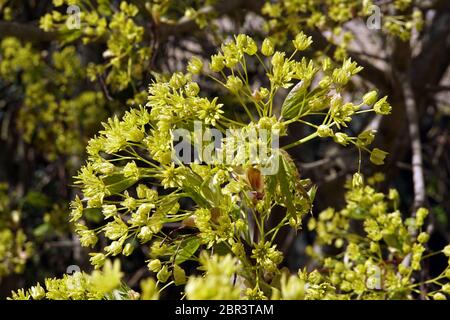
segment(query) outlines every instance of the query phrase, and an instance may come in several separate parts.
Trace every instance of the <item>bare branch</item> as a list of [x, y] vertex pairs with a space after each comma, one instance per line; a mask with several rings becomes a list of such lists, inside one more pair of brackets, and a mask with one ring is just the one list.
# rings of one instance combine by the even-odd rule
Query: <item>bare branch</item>
[[431, 86], [429, 85], [425, 88], [429, 91], [434, 93], [439, 92], [446, 91], [450, 91], [450, 86]]
[[[391, 84], [387, 73], [379, 69], [375, 66], [366, 60], [361, 58], [355, 53], [349, 53], [349, 55], [353, 61], [357, 62], [359, 66], [365, 68], [360, 72], [360, 76], [367, 80], [376, 86], [376, 87], [385, 92], [391, 92]], [[313, 39], [313, 47], [317, 50], [324, 51], [327, 55], [332, 56], [337, 49], [336, 45], [329, 42], [321, 32], [314, 30], [309, 32]]]
[[404, 77], [402, 83], [405, 99], [406, 113], [408, 120], [408, 126], [411, 143], [412, 157], [411, 164], [412, 162], [414, 192], [414, 210], [425, 204], [426, 197], [425, 190], [425, 185], [423, 169], [422, 149], [421, 144], [420, 133], [416, 103], [409, 79]]
[[56, 32], [47, 32], [41, 29], [37, 26], [33, 24], [24, 24], [15, 22], [7, 21], [0, 21], [0, 38], [10, 37], [14, 37], [18, 38], [22, 40], [34, 42], [46, 42], [51, 41], [57, 39], [58, 35]]
[[[216, 12], [220, 15], [225, 15], [236, 12], [238, 10], [247, 10], [255, 12], [259, 12], [264, 2], [259, 0], [249, 0], [245, 1], [235, 0], [229, 0], [225, 1], [218, 1], [215, 5], [207, 6], [199, 10], [199, 14], [208, 14]], [[199, 30], [197, 23], [192, 19], [184, 17], [177, 22], [173, 24], [167, 23], [163, 23], [159, 25], [159, 30], [160, 40], [164, 40], [168, 37], [173, 35], [176, 36], [180, 36], [185, 34], [194, 32]]]

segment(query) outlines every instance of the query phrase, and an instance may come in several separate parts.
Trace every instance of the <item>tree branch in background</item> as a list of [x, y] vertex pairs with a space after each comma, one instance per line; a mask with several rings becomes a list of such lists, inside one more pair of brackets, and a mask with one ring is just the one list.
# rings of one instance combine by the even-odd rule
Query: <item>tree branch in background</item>
[[[236, 12], [238, 10], [247, 10], [255, 12], [259, 12], [264, 4], [264, 1], [256, 0], [249, 0], [245, 1], [235, 0], [229, 0], [225, 1], [218, 1], [215, 5], [207, 6], [203, 8], [198, 11], [199, 14], [203, 14], [218, 13], [219, 16], [225, 15]], [[174, 24], [166, 23], [161, 23], [159, 26], [159, 30], [160, 40], [164, 41], [168, 37], [173, 35], [175, 36], [179, 36], [194, 32], [200, 30], [195, 20], [190, 18], [184, 17]]]
[[22, 40], [34, 42], [46, 42], [54, 40], [59, 36], [56, 32], [47, 32], [41, 29], [37, 26], [32, 24], [24, 24], [15, 22], [5, 21], [0, 21], [0, 38], [11, 37], [15, 37]]
[[[386, 72], [379, 69], [368, 61], [359, 57], [356, 53], [349, 52], [349, 57], [354, 61], [360, 66], [364, 68], [359, 74], [362, 77], [384, 92], [391, 92], [391, 84]], [[321, 32], [316, 30], [311, 30], [313, 31], [308, 32], [312, 37], [314, 49], [325, 52], [329, 56], [333, 56], [337, 49], [336, 45], [329, 42], [326, 38]]]
[[418, 119], [417, 108], [413, 92], [409, 80], [406, 76], [403, 80], [403, 89], [405, 98], [406, 112], [408, 123], [409, 134], [411, 142], [411, 147], [412, 157], [411, 161], [412, 165], [414, 196], [414, 211], [425, 204], [426, 197], [425, 190], [425, 185], [423, 169], [422, 148], [421, 144], [419, 124]]

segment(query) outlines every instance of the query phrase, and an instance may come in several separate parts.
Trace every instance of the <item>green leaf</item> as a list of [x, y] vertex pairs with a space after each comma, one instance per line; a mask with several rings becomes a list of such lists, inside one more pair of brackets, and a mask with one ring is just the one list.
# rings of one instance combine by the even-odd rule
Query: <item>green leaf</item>
[[103, 219], [102, 209], [100, 208], [87, 208], [83, 210], [83, 214], [84, 216], [87, 220], [92, 222], [97, 223], [101, 222]]
[[219, 242], [213, 246], [214, 253], [220, 256], [222, 256], [228, 254], [232, 254], [230, 247], [229, 247], [223, 242]]
[[187, 279], [186, 280], [186, 275], [184, 270], [179, 266], [178, 265], [174, 265], [173, 270], [173, 274], [175, 285], [177, 286], [185, 284]]
[[401, 244], [397, 238], [397, 237], [391, 234], [384, 234], [383, 237], [383, 239], [389, 247], [394, 248], [401, 250], [402, 247]]
[[33, 231], [33, 235], [38, 238], [42, 237], [51, 232], [52, 228], [52, 226], [51, 225], [47, 223], [44, 223], [36, 227]]
[[278, 175], [279, 182], [281, 194], [283, 198], [283, 204], [287, 207], [288, 214], [295, 215], [296, 211], [294, 204], [294, 199], [291, 189], [290, 191], [289, 174], [289, 164], [281, 153], [281, 162], [280, 169]]
[[120, 174], [115, 174], [107, 177], [103, 180], [104, 182], [111, 194], [117, 194], [127, 189], [133, 185], [137, 182], [134, 178], [130, 177], [126, 178], [124, 175]]
[[306, 103], [305, 99], [307, 94], [307, 89], [309, 85], [304, 82], [305, 81], [301, 81], [296, 85], [295, 85], [291, 91], [290, 91], [282, 105], [281, 110], [281, 116], [286, 119], [290, 119], [295, 117], [299, 114], [301, 106]]
[[180, 248], [175, 258], [175, 264], [180, 264], [187, 260], [191, 258], [194, 253], [196, 252], [200, 245], [200, 240], [196, 237], [191, 237], [187, 239], [182, 241]]
[[[269, 176], [265, 176], [265, 185], [267, 192], [265, 193], [269, 196], [272, 196], [276, 194], [277, 189], [277, 184], [278, 178], [277, 180], [277, 175], [267, 175]], [[271, 200], [270, 198], [269, 200]]]
[[211, 189], [210, 185], [210, 181], [211, 177], [204, 179], [197, 174], [191, 170], [187, 170], [183, 173], [185, 174], [185, 178], [183, 182], [183, 188], [185, 192], [189, 194], [189, 195], [198, 205], [202, 206], [206, 206], [216, 204], [220, 202], [220, 191], [220, 187], [215, 189]]
[[178, 199], [179, 198], [175, 197], [168, 196], [164, 198], [163, 199], [157, 209], [157, 211], [166, 214], [172, 211], [176, 205], [179, 209]]
[[26, 204], [36, 208], [46, 208], [51, 206], [51, 200], [44, 194], [40, 192], [35, 191], [31, 191], [26, 194], [25, 198], [25, 202]]
[[310, 190], [308, 191], [308, 195], [311, 203], [313, 203], [317, 192], [317, 186], [312, 186]]

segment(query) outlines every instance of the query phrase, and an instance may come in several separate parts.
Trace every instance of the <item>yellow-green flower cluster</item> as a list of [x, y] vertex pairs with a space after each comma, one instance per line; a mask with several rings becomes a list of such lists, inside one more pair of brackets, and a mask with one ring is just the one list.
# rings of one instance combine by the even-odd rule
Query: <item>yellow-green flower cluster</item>
[[23, 272], [25, 268], [25, 265], [33, 253], [33, 243], [30, 242], [20, 224], [21, 216], [20, 210], [12, 210], [11, 207], [10, 195], [8, 193], [8, 184], [4, 183], [0, 183], [0, 279], [11, 274], [18, 274]]
[[[421, 270], [429, 234], [421, 229], [428, 212], [425, 208], [419, 209], [414, 217], [404, 220], [397, 208], [398, 200], [398, 194], [392, 190], [387, 195], [377, 192], [369, 185], [354, 186], [347, 192], [346, 199], [347, 203], [346, 207], [339, 211], [328, 209], [320, 213], [318, 217], [310, 219], [308, 225], [309, 229], [317, 232], [316, 247], [333, 246], [339, 253], [334, 256], [329, 256], [310, 247], [306, 251], [323, 264], [326, 280], [344, 296], [351, 299], [411, 299], [420, 292], [418, 287], [423, 284], [417, 281], [417, 273]], [[441, 274], [426, 284], [440, 283], [442, 287], [428, 294], [428, 298], [434, 298], [435, 293], [444, 294], [447, 287], [445, 283], [450, 265]], [[444, 248], [443, 253], [447, 254]]]
[[262, 8], [261, 13], [266, 17], [265, 28], [273, 33], [273, 37], [278, 43], [285, 42], [287, 37], [286, 29], [296, 35], [301, 29], [312, 29], [317, 28], [321, 30], [327, 30], [331, 31], [329, 40], [338, 47], [334, 54], [334, 58], [341, 60], [347, 56], [346, 52], [349, 43], [353, 40], [354, 36], [353, 32], [344, 32], [343, 29], [344, 24], [358, 17], [366, 20], [373, 16], [378, 14], [383, 24], [379, 26], [381, 31], [400, 38], [405, 41], [410, 39], [413, 30], [421, 30], [423, 26], [423, 18], [421, 12], [418, 8], [413, 9], [413, 3], [409, 0], [397, 0], [392, 3], [380, 5], [371, 0], [346, 0], [304, 1], [300, 2], [293, 0], [280, 0], [278, 1], [266, 2]]
[[[80, 155], [85, 147], [86, 137], [91, 135], [98, 130], [98, 123], [104, 119], [106, 115], [103, 95], [99, 92], [87, 90], [78, 93], [78, 88], [86, 75], [74, 46], [66, 46], [62, 50], [49, 53], [47, 58], [29, 44], [25, 44], [15, 38], [5, 38], [0, 43], [0, 74], [9, 84], [19, 79], [19, 85], [23, 87], [24, 96], [18, 114], [16, 126], [23, 132], [23, 136], [26, 142], [31, 143], [49, 159], [54, 160], [57, 154], [74, 155]], [[48, 141], [55, 141], [49, 144]]]
[[[279, 266], [284, 257], [275, 244], [276, 236], [282, 227], [289, 226], [296, 230], [300, 228], [304, 216], [311, 211], [315, 190], [308, 179], [301, 179], [297, 167], [286, 151], [317, 137], [331, 137], [343, 144], [352, 143], [369, 152], [367, 147], [373, 140], [373, 132], [350, 138], [342, 131], [365, 103], [377, 104], [377, 97], [373, 94], [358, 105], [343, 100], [338, 94], [360, 69], [355, 63], [347, 59], [339, 66], [332, 67], [329, 59], [318, 64], [307, 58], [296, 61], [295, 54], [310, 47], [311, 39], [301, 32], [293, 41], [294, 53], [289, 55], [274, 48], [269, 39], [264, 40], [261, 50], [251, 37], [240, 34], [221, 46], [221, 50], [212, 57], [207, 71], [200, 59], [194, 56], [189, 63], [186, 72], [175, 72], [170, 78], [157, 80], [150, 85], [148, 103], [143, 107], [131, 109], [122, 118], [114, 117], [103, 123], [104, 129], [87, 144], [88, 161], [76, 178], [76, 183], [81, 186], [82, 196], [73, 200], [71, 217], [82, 245], [95, 248], [99, 243], [98, 238], [106, 238], [106, 245], [99, 252], [91, 253], [91, 262], [99, 269], [109, 256], [131, 255], [137, 246], [148, 246], [150, 259], [148, 266], [160, 283], [182, 285], [186, 277], [182, 264], [188, 260], [197, 260], [198, 250], [202, 244], [209, 250], [219, 248], [233, 255], [243, 265], [237, 272], [245, 283], [245, 297], [256, 299], [271, 297], [270, 281], [281, 276]], [[219, 142], [240, 141], [253, 132], [267, 131], [285, 135], [290, 124], [297, 122], [313, 127], [313, 133], [291, 145], [273, 148], [271, 139], [246, 140], [231, 147], [222, 154], [228, 161], [221, 161], [217, 156], [207, 163], [202, 149], [196, 151], [201, 155], [195, 162], [185, 163], [173, 157], [175, 149], [174, 131], [183, 128], [184, 140], [191, 146], [200, 139], [195, 129], [199, 122], [205, 128], [229, 134]], [[236, 99], [231, 101], [201, 96], [200, 77], [205, 77]], [[247, 66], [253, 61], [267, 71], [268, 88], [250, 82]], [[248, 157], [252, 148], [269, 150], [270, 158], [278, 163], [277, 170], [269, 174], [263, 173], [267, 160]], [[267, 229], [274, 206], [284, 208], [285, 213], [279, 224]], [[275, 97], [282, 88], [290, 88], [297, 82], [282, 105], [277, 107]], [[311, 296], [324, 296], [329, 291], [327, 284], [318, 283]], [[311, 115], [324, 117], [320, 128], [306, 120]], [[91, 224], [85, 217], [93, 214], [100, 217], [100, 224]], [[386, 99], [381, 99], [379, 110], [387, 111]], [[237, 105], [241, 107], [241, 115], [231, 112]], [[286, 279], [285, 288], [297, 287]]]
[[33, 251], [33, 247], [31, 242], [27, 241], [27, 238], [22, 229], [14, 232], [8, 228], [0, 228], [0, 278], [12, 273], [20, 274], [24, 271], [26, 262], [30, 257]]
[[46, 278], [44, 288], [39, 283], [28, 290], [20, 289], [16, 292], [12, 292], [11, 298], [15, 300], [40, 300], [44, 299], [53, 300], [99, 300], [107, 298], [109, 295], [113, 295], [117, 289], [120, 289], [122, 276], [119, 260], [112, 262], [108, 260], [104, 267], [101, 271], [95, 271], [91, 274], [87, 274], [83, 272], [76, 272], [71, 275], [64, 275], [61, 279], [51, 278]]
[[[79, 24], [69, 29], [68, 22], [74, 20], [73, 14], [64, 14], [56, 10], [41, 17], [40, 26], [43, 30], [60, 32], [66, 35], [66, 42], [71, 42], [80, 38], [84, 44], [100, 41], [106, 41], [106, 49], [103, 53], [105, 63], [89, 63], [87, 72], [91, 81], [96, 81], [98, 76], [107, 71], [106, 83], [114, 90], [119, 91], [126, 89], [132, 82], [141, 80], [145, 71], [145, 67], [149, 65], [151, 54], [150, 48], [143, 45], [144, 28], [136, 22], [139, 11], [135, 5], [122, 1], [118, 7], [114, 9], [110, 4], [104, 2], [95, 9], [85, 10], [81, 9], [77, 16], [78, 21], [72, 22]], [[83, 7], [90, 4], [81, 1], [77, 5]], [[64, 3], [57, 3], [55, 7], [60, 7]]]
[[214, 255], [210, 256], [204, 251], [200, 256], [201, 269], [205, 272], [205, 277], [190, 277], [185, 287], [186, 297], [192, 300], [204, 300], [208, 299], [223, 300], [235, 300], [240, 298], [241, 289], [231, 281], [232, 277], [239, 269], [238, 261], [230, 255], [222, 256]]

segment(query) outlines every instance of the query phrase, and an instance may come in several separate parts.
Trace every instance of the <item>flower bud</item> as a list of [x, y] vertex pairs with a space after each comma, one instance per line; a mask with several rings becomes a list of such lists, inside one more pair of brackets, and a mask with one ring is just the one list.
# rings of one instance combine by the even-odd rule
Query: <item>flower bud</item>
[[84, 247], [92, 247], [97, 243], [98, 239], [94, 231], [92, 230], [84, 230], [79, 233], [80, 237], [80, 244]]
[[248, 38], [247, 37], [245, 34], [239, 34], [236, 38], [236, 44], [238, 48], [242, 50], [246, 47]]
[[277, 51], [273, 56], [271, 60], [272, 66], [275, 68], [281, 68], [283, 66], [284, 62], [284, 53], [279, 52]]
[[320, 125], [317, 130], [317, 132], [318, 136], [322, 138], [329, 137], [333, 135], [333, 132], [331, 128], [330, 128], [326, 125]]
[[255, 42], [252, 38], [247, 35], [243, 34], [239, 34], [236, 38], [236, 44], [239, 50], [241, 50], [249, 55], [254, 55], [257, 51], [257, 47]]
[[340, 110], [338, 109], [342, 106], [343, 102], [342, 96], [339, 94], [335, 94], [332, 98], [330, 102], [330, 108], [335, 111]]
[[378, 96], [378, 95], [377, 91], [372, 91], [368, 93], [366, 93], [363, 97], [363, 103], [369, 106], [373, 105], [377, 100]]
[[185, 85], [187, 80], [185, 76], [181, 72], [178, 72], [174, 73], [169, 81], [169, 85], [175, 89], [178, 89]]
[[158, 259], [154, 259], [150, 261], [147, 266], [148, 266], [149, 270], [153, 272], [159, 272], [161, 269], [162, 265], [160, 260]]
[[101, 267], [104, 263], [106, 259], [106, 256], [102, 253], [99, 253], [95, 254], [91, 254], [92, 256], [90, 259], [91, 264], [95, 266], [97, 268]]
[[231, 92], [236, 93], [242, 88], [243, 84], [240, 78], [239, 78], [235, 76], [228, 76], [226, 86]]
[[370, 244], [370, 251], [373, 253], [377, 253], [381, 250], [380, 249], [378, 242], [376, 242], [372, 241]]
[[125, 167], [124, 167], [122, 172], [125, 177], [131, 177], [137, 180], [139, 179], [140, 175], [139, 169], [134, 161], [130, 161], [132, 162], [128, 162]]
[[105, 247], [105, 251], [112, 254], [114, 257], [122, 252], [122, 246], [120, 242], [118, 241], [113, 241], [109, 246]]
[[417, 239], [420, 243], [424, 244], [424, 243], [428, 242], [429, 238], [430, 237], [428, 233], [424, 232], [421, 232], [418, 237]]
[[443, 252], [445, 256], [450, 257], [450, 245], [446, 245], [448, 246], [444, 247]]
[[439, 292], [434, 294], [432, 295], [434, 296], [432, 296], [434, 300], [447, 300], [445, 295]]
[[330, 58], [329, 57], [325, 57], [322, 62], [322, 70], [325, 71], [326, 71], [331, 68], [332, 63]]
[[116, 205], [103, 205], [102, 208], [102, 212], [105, 217], [105, 218], [109, 218], [115, 216], [117, 213], [117, 209]]
[[306, 50], [310, 45], [311, 45], [312, 41], [311, 37], [308, 37], [302, 32], [298, 34], [297, 35], [293, 41], [294, 46], [297, 50], [302, 51]]
[[155, 205], [154, 204], [144, 203], [142, 204], [141, 204], [136, 212], [137, 215], [140, 216], [148, 216], [149, 212], [150, 214], [151, 209], [155, 207]]
[[450, 283], [447, 283], [443, 285], [441, 289], [444, 293], [450, 295]]
[[138, 128], [131, 128], [124, 133], [124, 137], [128, 140], [135, 142], [139, 142], [143, 140], [145, 136], [143, 132]]
[[114, 164], [113, 164], [109, 162], [103, 162], [97, 166], [96, 167], [100, 173], [105, 174], [109, 174], [113, 173], [113, 172], [115, 168]]
[[331, 83], [332, 85], [332, 80], [329, 76], [325, 76], [319, 83], [318, 86], [321, 88], [325, 88], [323, 89], [330, 87]]
[[382, 165], [384, 164], [384, 160], [388, 153], [381, 150], [377, 148], [374, 148], [371, 153], [370, 160], [373, 164], [378, 165]]
[[423, 225], [425, 218], [428, 216], [429, 212], [426, 208], [419, 208], [416, 213], [416, 227], [419, 228]]
[[142, 241], [140, 242], [144, 243], [148, 241], [152, 239], [153, 234], [151, 230], [148, 226], [143, 226], [140, 231], [138, 235], [138, 238]]
[[245, 222], [241, 219], [239, 219], [235, 222], [235, 226], [238, 231], [243, 231], [245, 230], [247, 226]]
[[136, 192], [139, 199], [144, 199], [146, 196], [146, 190], [149, 189], [148, 187], [142, 184], [139, 184], [136, 188]]
[[198, 74], [202, 72], [203, 64], [202, 60], [200, 58], [196, 57], [192, 57], [188, 64], [187, 70], [191, 73], [194, 74]]
[[338, 133], [335, 134], [333, 139], [334, 139], [335, 142], [341, 144], [341, 145], [346, 146], [348, 143], [348, 139], [349, 139], [347, 134], [338, 132]]
[[211, 61], [209, 66], [212, 71], [214, 72], [218, 72], [222, 71], [225, 65], [224, 63], [224, 59], [223, 55], [222, 55], [218, 54], [220, 55], [215, 55], [211, 56]]
[[344, 70], [339, 68], [334, 70], [332, 76], [333, 82], [340, 85], [346, 85], [349, 81], [351, 76], [350, 76], [348, 72]]
[[353, 175], [352, 182], [352, 187], [355, 189], [361, 188], [363, 185], [363, 178], [361, 174], [360, 173], [356, 173]]
[[389, 190], [388, 199], [395, 202], [396, 203], [400, 202], [399, 201], [399, 194], [397, 190], [395, 189], [391, 189]]
[[272, 42], [269, 38], [265, 38], [262, 44], [261, 51], [263, 55], [268, 56], [272, 55], [274, 52], [274, 46]]
[[363, 132], [358, 135], [356, 145], [357, 143], [358, 147], [365, 147], [371, 144], [373, 141], [375, 137], [375, 130], [368, 130]]
[[122, 252], [123, 255], [127, 256], [131, 255], [134, 250], [134, 248], [131, 243], [127, 243], [124, 248]]
[[187, 95], [192, 97], [196, 96], [199, 92], [200, 90], [199, 85], [195, 82], [189, 82], [185, 87], [185, 91]]
[[32, 286], [30, 289], [30, 293], [33, 299], [35, 300], [39, 300], [45, 297], [45, 291], [39, 283], [35, 286]]

